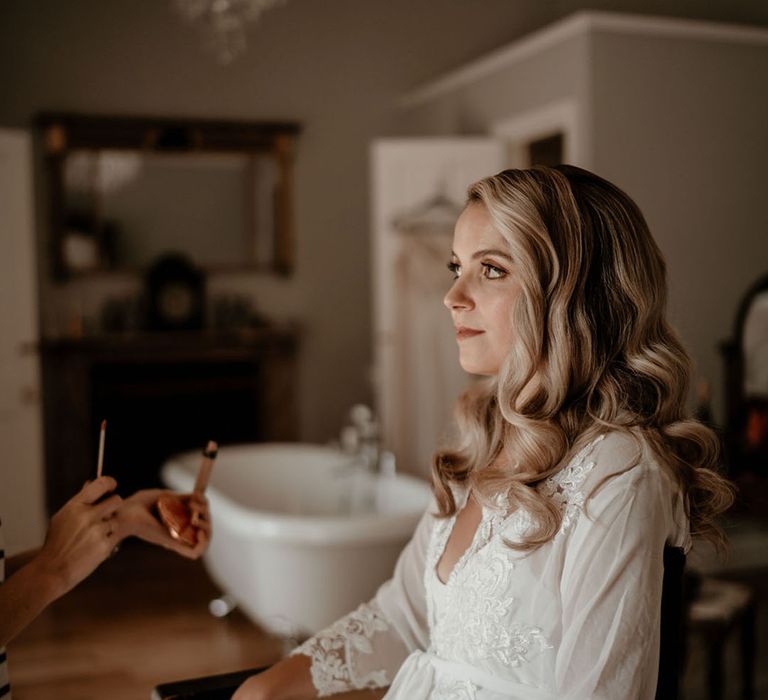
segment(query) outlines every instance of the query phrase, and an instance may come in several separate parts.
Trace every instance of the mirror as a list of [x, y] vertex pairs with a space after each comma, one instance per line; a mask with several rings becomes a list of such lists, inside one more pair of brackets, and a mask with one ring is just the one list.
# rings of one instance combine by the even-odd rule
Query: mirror
[[745, 401], [745, 421], [743, 439], [744, 460], [754, 472], [768, 477], [768, 290], [764, 287], [755, 292], [750, 301], [744, 318], [742, 335], [743, 367], [743, 386]]
[[251, 269], [289, 274], [293, 266], [291, 159], [298, 126], [292, 123], [249, 123], [155, 120], [44, 114], [37, 119], [43, 138], [46, 165], [53, 277], [59, 279], [109, 271], [142, 272], [163, 254], [181, 252], [204, 271]]
[[761, 399], [768, 402], [768, 290], [757, 292], [751, 300], [744, 321], [742, 337], [744, 364], [744, 392], [747, 397]]

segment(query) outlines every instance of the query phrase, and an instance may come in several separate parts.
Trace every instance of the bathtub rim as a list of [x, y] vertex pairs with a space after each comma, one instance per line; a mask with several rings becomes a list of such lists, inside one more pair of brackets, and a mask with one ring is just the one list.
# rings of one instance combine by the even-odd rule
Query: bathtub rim
[[[427, 482], [415, 476], [399, 473], [396, 478], [424, 491], [424, 508], [419, 511], [401, 513], [339, 516], [298, 516], [250, 509], [236, 502], [210, 485], [206, 493], [212, 513], [214, 537], [218, 531], [227, 529], [230, 533], [276, 543], [342, 545], [388, 542], [409, 539], [426, 510], [434, 509], [434, 498]], [[198, 459], [200, 452], [191, 451], [171, 456], [162, 466], [160, 472], [162, 481], [175, 491], [183, 493], [191, 493], [195, 478], [183, 464], [184, 460]], [[306, 445], [309, 449], [327, 446], [298, 443], [257, 443], [263, 447], [298, 447]], [[255, 445], [232, 445], [224, 449], [246, 449]], [[226, 524], [217, 526], [223, 519]], [[354, 525], [350, 525], [350, 520], [355, 520]]]

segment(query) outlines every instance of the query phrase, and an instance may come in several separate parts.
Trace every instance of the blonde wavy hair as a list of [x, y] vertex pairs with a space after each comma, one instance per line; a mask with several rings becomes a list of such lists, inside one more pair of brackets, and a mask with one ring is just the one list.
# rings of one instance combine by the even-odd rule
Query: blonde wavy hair
[[719, 440], [709, 428], [685, 415], [692, 361], [665, 317], [666, 273], [664, 260], [637, 205], [621, 189], [583, 169], [564, 165], [505, 171], [479, 181], [469, 187], [467, 205], [484, 205], [495, 227], [509, 244], [522, 291], [510, 310], [516, 338], [498, 375], [481, 380], [459, 398], [456, 409], [458, 440], [452, 448], [439, 450], [432, 460], [433, 481], [439, 516], [447, 517], [458, 510], [450, 483], [467, 483], [480, 501], [492, 505], [494, 494], [503, 493], [534, 516], [537, 527], [523, 542], [509, 545], [527, 551], [552, 540], [563, 518], [553, 501], [532, 487], [560, 470], [574, 452], [606, 430], [624, 431], [647, 443], [681, 488], [693, 533], [721, 545], [725, 542], [715, 518], [733, 503], [733, 487], [718, 472]]

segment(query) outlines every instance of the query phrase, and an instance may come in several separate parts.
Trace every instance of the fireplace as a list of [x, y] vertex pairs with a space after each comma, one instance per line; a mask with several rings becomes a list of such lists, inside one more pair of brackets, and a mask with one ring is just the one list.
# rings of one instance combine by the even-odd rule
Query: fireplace
[[43, 380], [47, 512], [53, 513], [95, 473], [99, 423], [108, 420], [104, 472], [118, 479], [118, 493], [125, 496], [140, 488], [159, 486], [158, 469], [171, 454], [191, 449], [202, 449], [209, 438], [223, 445], [246, 442], [297, 440], [297, 423], [294, 392], [297, 331], [291, 328], [265, 328], [231, 333], [186, 333], [144, 334], [47, 341], [41, 345]]

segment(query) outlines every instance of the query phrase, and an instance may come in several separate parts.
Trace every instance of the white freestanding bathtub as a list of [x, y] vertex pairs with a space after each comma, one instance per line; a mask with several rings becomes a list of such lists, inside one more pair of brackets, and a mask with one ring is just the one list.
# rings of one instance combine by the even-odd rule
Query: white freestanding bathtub
[[[269, 443], [221, 447], [207, 492], [213, 521], [213, 538], [203, 560], [211, 577], [256, 623], [274, 633], [293, 637], [317, 631], [371, 597], [391, 574], [397, 558], [430, 500], [430, 491], [425, 481], [404, 475], [373, 476], [351, 462], [350, 458], [335, 448], [317, 445]], [[200, 460], [200, 452], [174, 456], [162, 467], [162, 480], [176, 491], [191, 492]]]

